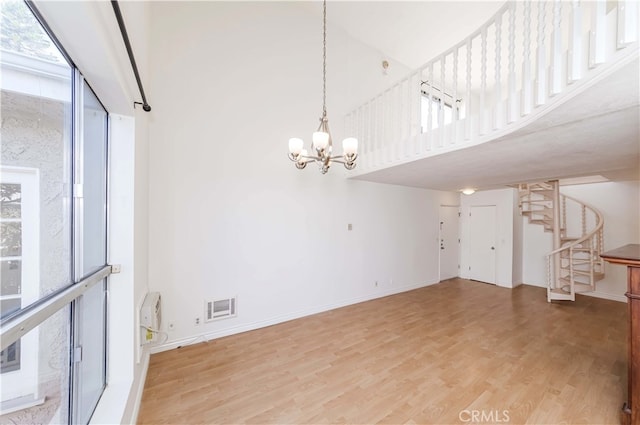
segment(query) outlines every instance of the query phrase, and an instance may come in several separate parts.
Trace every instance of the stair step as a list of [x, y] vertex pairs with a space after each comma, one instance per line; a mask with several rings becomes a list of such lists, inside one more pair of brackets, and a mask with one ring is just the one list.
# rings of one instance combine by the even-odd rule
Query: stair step
[[574, 296], [573, 298], [571, 294], [560, 289], [549, 289], [548, 292], [548, 299], [549, 301], [554, 300], [561, 300], [574, 301]]
[[522, 210], [521, 213], [523, 215], [528, 215], [526, 216], [533, 215], [540, 215], [546, 217], [553, 218], [553, 210], [551, 209], [532, 209], [528, 210]]
[[554, 193], [554, 191], [553, 189], [541, 188], [530, 188], [530, 193], [535, 194], [552, 197]]
[[[570, 260], [574, 267], [575, 266], [585, 265], [589, 265], [591, 264], [591, 260], [589, 259], [579, 259], [573, 258], [571, 259], [567, 257], [566, 257], [562, 259]], [[568, 265], [567, 267], [562, 267], [568, 269]]]
[[552, 224], [554, 220], [550, 219], [531, 219], [530, 218], [529, 223], [534, 224]]
[[[591, 248], [579, 246], [575, 246], [577, 247], [573, 247], [574, 254], [575, 253], [589, 253], [591, 250]], [[569, 254], [569, 252], [568, 248], [567, 250], [561, 252]]]
[[[574, 289], [575, 293], [589, 292], [594, 290], [591, 285], [581, 282], [574, 281]], [[558, 282], [562, 285], [560, 290], [566, 293], [570, 291], [571, 284], [570, 279], [566, 278], [560, 278]]]
[[[574, 269], [573, 272], [575, 275], [584, 276], [590, 276], [591, 274], [592, 273], [588, 270], [578, 270]], [[596, 280], [600, 280], [604, 277], [604, 273], [594, 271], [593, 273], [595, 281]], [[569, 269], [564, 269], [567, 270]]]

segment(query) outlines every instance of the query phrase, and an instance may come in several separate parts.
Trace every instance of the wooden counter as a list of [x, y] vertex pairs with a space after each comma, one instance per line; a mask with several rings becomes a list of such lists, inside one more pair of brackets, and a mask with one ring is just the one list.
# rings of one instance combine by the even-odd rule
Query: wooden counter
[[640, 244], [630, 244], [601, 254], [602, 258], [611, 263], [627, 266], [627, 290], [626, 295], [628, 299], [629, 319], [628, 354], [628, 396], [622, 411], [622, 424], [640, 425]]

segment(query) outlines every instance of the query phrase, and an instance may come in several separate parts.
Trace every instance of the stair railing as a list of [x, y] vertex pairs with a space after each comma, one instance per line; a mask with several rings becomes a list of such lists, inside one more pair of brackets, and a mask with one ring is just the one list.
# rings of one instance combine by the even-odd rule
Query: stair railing
[[583, 1], [535, 1], [508, 1], [483, 25], [463, 40], [348, 114], [346, 118], [347, 133], [356, 135], [361, 142], [361, 160], [356, 173], [363, 173], [494, 139], [526, 124], [528, 116], [535, 110], [542, 111], [555, 103], [560, 93], [573, 90], [586, 75], [600, 72], [598, 65], [608, 61], [613, 62], [638, 53], [631, 49], [622, 48], [638, 42], [638, 2], [619, 0], [614, 11], [607, 13], [607, 0]]
[[[589, 284], [591, 290], [595, 290], [595, 272], [598, 268], [600, 272], [604, 272], [604, 262], [599, 258], [599, 254], [603, 251], [603, 228], [604, 222], [602, 214], [594, 207], [567, 195], [561, 195], [562, 201], [563, 215], [566, 215], [566, 201], [569, 200], [579, 205], [581, 210], [581, 220], [580, 227], [582, 230], [582, 236], [575, 240], [552, 251], [546, 255], [547, 273], [547, 285], [550, 290], [555, 289], [561, 289], [562, 285], [554, 277], [553, 269], [560, 266], [553, 263], [562, 261], [562, 258], [567, 258], [569, 263], [569, 291], [565, 290], [573, 299], [575, 295], [576, 273], [574, 262], [575, 249], [587, 246], [589, 258]], [[587, 212], [593, 214], [595, 221], [594, 228], [587, 232]], [[563, 251], [567, 253], [567, 257], [562, 256]], [[568, 233], [565, 226], [564, 233]]]

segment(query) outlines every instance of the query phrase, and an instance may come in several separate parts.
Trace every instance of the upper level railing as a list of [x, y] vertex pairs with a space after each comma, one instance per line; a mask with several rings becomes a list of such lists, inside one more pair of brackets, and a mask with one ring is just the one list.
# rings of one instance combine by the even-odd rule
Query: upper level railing
[[613, 63], [638, 52], [638, 2], [633, 0], [613, 2], [599, 1], [553, 1], [510, 1], [504, 4], [491, 19], [462, 41], [427, 63], [347, 115], [346, 122], [348, 133], [356, 135], [360, 141], [360, 162], [354, 174], [359, 174], [495, 139], [526, 124], [536, 113], [545, 111], [561, 98], [560, 94], [571, 92], [590, 76], [598, 73], [605, 62]]

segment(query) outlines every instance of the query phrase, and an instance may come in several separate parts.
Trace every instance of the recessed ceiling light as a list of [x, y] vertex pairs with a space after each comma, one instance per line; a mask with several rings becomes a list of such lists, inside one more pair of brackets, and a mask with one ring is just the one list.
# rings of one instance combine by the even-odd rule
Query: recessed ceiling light
[[465, 195], [471, 195], [475, 193], [476, 191], [475, 189], [471, 188], [466, 188], [461, 190], [461, 192]]

